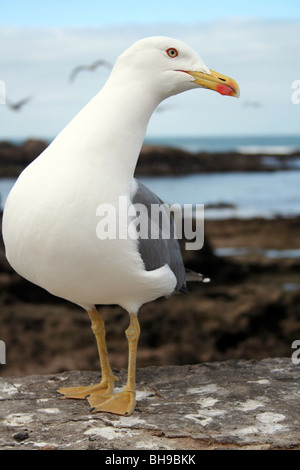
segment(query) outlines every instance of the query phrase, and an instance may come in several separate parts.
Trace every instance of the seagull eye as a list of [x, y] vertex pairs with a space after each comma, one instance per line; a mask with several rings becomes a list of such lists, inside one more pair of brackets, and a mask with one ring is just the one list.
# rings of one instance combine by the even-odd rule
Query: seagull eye
[[174, 48], [170, 48], [166, 50], [167, 53], [169, 57], [174, 58], [178, 56], [178, 51]]

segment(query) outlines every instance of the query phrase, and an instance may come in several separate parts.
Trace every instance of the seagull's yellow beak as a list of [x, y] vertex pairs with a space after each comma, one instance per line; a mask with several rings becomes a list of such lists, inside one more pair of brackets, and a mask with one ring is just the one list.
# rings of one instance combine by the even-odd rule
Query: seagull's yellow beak
[[188, 71], [186, 72], [195, 78], [194, 84], [195, 83], [201, 86], [218, 92], [223, 95], [227, 95], [239, 98], [240, 92], [239, 87], [237, 83], [231, 78], [216, 72], [210, 69], [210, 74], [201, 72], [193, 71]]

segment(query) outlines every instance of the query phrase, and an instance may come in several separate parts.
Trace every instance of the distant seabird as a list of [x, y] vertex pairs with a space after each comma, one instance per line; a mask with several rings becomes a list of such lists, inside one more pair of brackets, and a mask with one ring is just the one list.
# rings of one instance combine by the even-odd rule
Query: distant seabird
[[71, 73], [69, 79], [69, 81], [74, 81], [78, 73], [82, 71], [93, 71], [97, 68], [101, 66], [107, 67], [109, 69], [113, 68], [109, 61], [103, 60], [98, 60], [95, 62], [90, 64], [84, 65], [80, 65], [74, 68]]
[[18, 111], [26, 104], [32, 100], [32, 96], [28, 96], [16, 102], [11, 102], [11, 101], [6, 99], [6, 103], [9, 108], [10, 109], [14, 111]]
[[[97, 208], [104, 204], [117, 209], [121, 197], [130, 203], [142, 203], [148, 207], [152, 203], [159, 204], [163, 202], [145, 186], [134, 179], [134, 173], [150, 117], [161, 101], [173, 95], [192, 89], [207, 88], [228, 96], [238, 96], [239, 90], [236, 81], [208, 69], [195, 51], [180, 41], [164, 37], [151, 37], [137, 42], [119, 57], [105, 86], [77, 115], [38, 158], [23, 171], [8, 197], [3, 216], [3, 233], [8, 261], [19, 274], [57, 296], [79, 305], [88, 312], [99, 350], [102, 378], [99, 384], [89, 387], [62, 388], [59, 392], [67, 398], [87, 398], [94, 412], [109, 412], [128, 416], [134, 411], [136, 394], [135, 375], [137, 346], [140, 330], [137, 314], [142, 304], [185, 289], [186, 277], [178, 242], [172, 235], [170, 239], [142, 239], [134, 236], [100, 239], [96, 236]], [[127, 382], [123, 391], [113, 394], [115, 377], [109, 364], [105, 340], [104, 323], [95, 306], [101, 304], [119, 304], [130, 314], [130, 324], [125, 333], [128, 340], [129, 353]], [[121, 229], [127, 226], [130, 216], [126, 213], [120, 220]], [[137, 230], [131, 226], [132, 235], [137, 235]], [[187, 278], [193, 277], [189, 272]]]
[[243, 103], [245, 107], [252, 108], [258, 108], [262, 107], [262, 103], [258, 101], [246, 101]]

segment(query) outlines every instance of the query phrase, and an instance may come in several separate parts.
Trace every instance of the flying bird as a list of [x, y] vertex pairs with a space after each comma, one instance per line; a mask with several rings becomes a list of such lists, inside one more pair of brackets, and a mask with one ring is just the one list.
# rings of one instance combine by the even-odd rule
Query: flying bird
[[105, 60], [98, 60], [94, 62], [94, 63], [86, 65], [80, 65], [74, 68], [71, 73], [69, 79], [70, 82], [74, 81], [78, 73], [82, 71], [93, 71], [97, 69], [98, 67], [103, 66], [109, 68], [107, 69], [111, 69], [112, 67], [111, 63]]
[[[202, 274], [185, 272], [178, 240], [173, 236], [174, 224], [171, 220], [170, 238], [140, 237], [136, 226], [131, 225], [132, 216], [126, 211], [120, 209], [120, 201], [125, 201], [125, 210], [133, 204], [149, 208], [153, 204], [162, 205], [161, 199], [133, 177], [149, 120], [160, 102], [173, 95], [192, 89], [207, 89], [217, 91], [222, 95], [239, 96], [239, 87], [233, 79], [210, 70], [192, 48], [175, 39], [163, 37], [151, 37], [136, 42], [119, 57], [104, 87], [73, 119], [40, 156], [33, 161], [21, 174], [7, 198], [3, 219], [3, 234], [7, 258], [13, 268], [22, 276], [53, 294], [80, 306], [88, 313], [97, 343], [102, 373], [101, 381], [97, 385], [62, 388], [58, 391], [64, 398], [87, 399], [93, 412], [108, 412], [121, 415], [130, 415], [135, 408], [136, 386], [135, 377], [137, 348], [140, 331], [138, 313], [142, 304], [178, 292], [186, 292], [186, 283], [190, 278], [204, 281]], [[129, 326], [125, 333], [128, 341], [128, 370], [126, 387], [120, 392], [113, 393], [115, 377], [109, 363], [105, 338], [105, 324], [95, 305], [118, 304], [129, 313]], [[97, 233], [99, 210], [104, 206], [114, 209], [124, 236], [100, 237]], [[148, 214], [142, 215], [141, 222], [147, 222]], [[206, 116], [202, 109], [200, 115]]]
[[16, 102], [11, 102], [10, 100], [6, 100], [6, 103], [10, 110], [11, 109], [13, 111], [20, 111], [22, 107], [32, 100], [32, 96], [28, 96]]
[[246, 101], [243, 103], [245, 107], [255, 108], [259, 108], [262, 107], [262, 103], [258, 101]]

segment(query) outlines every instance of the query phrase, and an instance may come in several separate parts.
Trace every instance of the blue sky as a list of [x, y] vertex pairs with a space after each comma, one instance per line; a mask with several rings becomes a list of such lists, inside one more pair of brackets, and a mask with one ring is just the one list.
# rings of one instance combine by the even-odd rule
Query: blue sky
[[300, 106], [292, 103], [292, 83], [300, 78], [300, 0], [270, 1], [230, 1], [170, 0], [146, 2], [134, 0], [123, 1], [117, 0], [0, 0], [0, 83], [6, 82], [6, 98], [15, 101], [27, 96], [32, 96], [32, 100], [19, 112], [12, 112], [6, 105], [0, 105], [0, 141], [4, 138], [49, 137], [55, 136], [72, 118], [101, 88], [110, 74], [103, 67], [92, 73], [83, 73], [70, 85], [68, 78], [71, 71], [77, 64], [88, 64], [100, 58], [114, 62], [118, 56], [135, 41], [147, 36], [162, 35], [174, 37], [187, 43], [197, 51], [208, 67], [233, 77], [240, 84], [241, 96], [239, 100], [228, 98], [206, 90], [196, 90], [173, 97], [163, 104], [162, 112], [153, 114], [148, 130], [148, 136], [177, 135], [205, 136], [210, 135], [300, 134]]
[[259, 0], [245, 1], [235, 0], [217, 1], [185, 0], [154, 0], [147, 2], [138, 0], [52, 0], [0, 0], [1, 18], [0, 23], [5, 24], [24, 26], [87, 26], [110, 25], [129, 23], [138, 23], [142, 24], [162, 22], [181, 22], [190, 23], [196, 21], [212, 21], [232, 17], [249, 17], [278, 19], [289, 18], [300, 18], [300, 11], [299, 0]]

